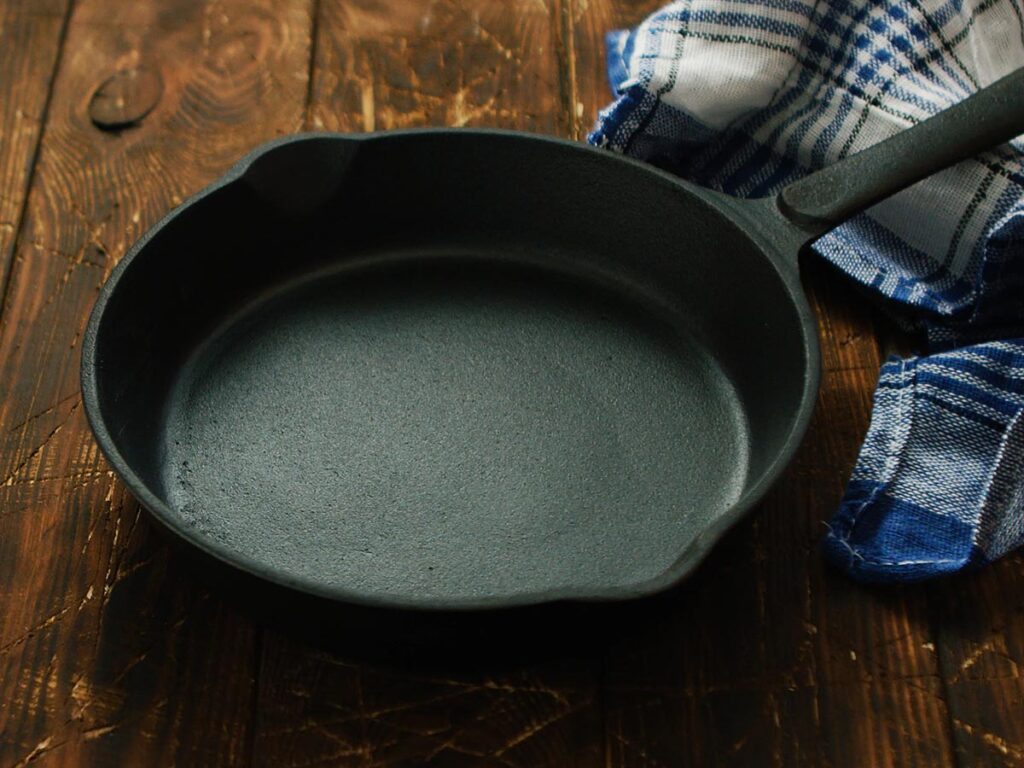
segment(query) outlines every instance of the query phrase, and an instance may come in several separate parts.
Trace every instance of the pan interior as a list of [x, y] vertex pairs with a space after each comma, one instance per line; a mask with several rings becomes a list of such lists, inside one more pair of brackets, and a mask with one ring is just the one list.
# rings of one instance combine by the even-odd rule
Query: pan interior
[[385, 598], [478, 602], [503, 597], [548, 594], [586, 585], [587, 592], [627, 587], [662, 574], [705, 527], [738, 499], [747, 478], [749, 437], [741, 400], [723, 371], [681, 317], [654, 311], [636, 298], [590, 281], [496, 258], [407, 254], [292, 284], [247, 306], [198, 347], [174, 383], [164, 420], [163, 494], [183, 522], [288, 579]]

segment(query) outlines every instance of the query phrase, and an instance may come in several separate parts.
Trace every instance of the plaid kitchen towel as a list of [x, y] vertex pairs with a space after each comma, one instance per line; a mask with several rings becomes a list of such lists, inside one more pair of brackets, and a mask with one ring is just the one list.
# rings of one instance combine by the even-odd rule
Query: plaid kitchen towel
[[[871, 425], [843, 501], [825, 540], [828, 559], [862, 580], [900, 581], [940, 575], [987, 562], [1024, 543], [1024, 146], [1020, 140], [938, 174], [878, 205], [816, 241], [812, 249], [852, 277], [913, 314], [928, 333], [931, 355], [885, 363], [879, 380]], [[1024, 11], [1019, 0], [684, 0], [656, 12], [635, 29], [607, 35], [607, 65], [615, 97], [588, 138], [592, 143], [651, 162], [706, 186], [745, 198], [771, 195], [802, 174], [871, 145], [938, 112], [1024, 64]]]

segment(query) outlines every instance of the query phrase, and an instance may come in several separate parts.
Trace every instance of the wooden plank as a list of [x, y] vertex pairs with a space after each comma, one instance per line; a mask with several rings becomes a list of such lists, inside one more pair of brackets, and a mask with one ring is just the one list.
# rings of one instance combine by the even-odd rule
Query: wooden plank
[[[199, 585], [153, 536], [146, 519], [103, 462], [85, 424], [78, 394], [78, 344], [87, 313], [102, 281], [130, 243], [171, 206], [221, 173], [254, 143], [301, 127], [307, 94], [312, 4], [241, 0], [138, 2], [131, 0], [81, 0], [72, 14], [17, 247], [0, 337], [0, 380], [6, 384], [0, 407], [0, 641], [0, 765], [206, 765], [243, 763], [250, 747], [247, 726], [255, 688], [257, 630]], [[117, 71], [141, 66], [158, 69], [164, 86], [161, 99], [139, 124], [116, 132], [100, 131], [89, 118], [90, 93]]]
[[966, 766], [1024, 766], [1024, 724], [1020, 715], [1024, 708], [1024, 680], [1021, 673], [1024, 668], [1024, 555], [1016, 553], [978, 573], [933, 585], [929, 589], [937, 630], [937, 644], [945, 679], [956, 752], [960, 764]]
[[[822, 739], [832, 765], [949, 765], [953, 762], [951, 734], [926, 597], [920, 588], [861, 588], [841, 574], [824, 568], [818, 549], [827, 522], [837, 507], [868, 425], [873, 392], [882, 360], [876, 337], [876, 310], [849, 281], [821, 263], [807, 270], [809, 286], [822, 331], [824, 379], [817, 420], [823, 431], [814, 435], [802, 453], [807, 457], [796, 468], [807, 467], [799, 483], [808, 499], [805, 538], [811, 560], [805, 564], [808, 594], [813, 596], [809, 621], [816, 629], [814, 646], [817, 685], [821, 692]], [[780, 500], [776, 509], [776, 537], [786, 537], [787, 501]], [[776, 540], [780, 553], [785, 553], [784, 541]]]
[[[543, 659], [515, 659], [500, 651], [468, 669], [421, 663], [383, 665], [358, 654], [317, 651], [295, 639], [268, 632], [264, 640], [255, 750], [258, 765], [405, 765], [595, 766], [603, 762], [597, 663], [576, 648]], [[569, 134], [572, 130], [561, 100], [557, 59], [559, 7], [535, 0], [500, 3], [483, 0], [420, 1], [386, 5], [368, 0], [323, 4], [318, 25], [311, 119], [312, 127], [345, 130], [374, 130], [425, 125], [492, 126]]]
[[0, 47], [5, 53], [0, 59], [0, 81], [4, 89], [0, 103], [0, 308], [7, 285], [16, 232], [20, 225], [31, 172], [48, 106], [53, 76], [66, 23], [69, 6], [68, 0], [46, 0], [30, 4], [13, 0], [4, 0], [0, 5]]
[[[637, 616], [633, 636], [612, 646], [605, 665], [608, 765], [848, 765], [951, 764], [951, 739], [925, 599], [918, 590], [864, 590], [825, 568], [818, 550], [825, 524], [835, 509], [867, 428], [880, 358], [871, 309], [836, 276], [812, 264], [806, 281], [820, 321], [824, 371], [817, 413], [797, 459], [757, 512], [730, 534], [695, 576], [669, 602]], [[603, 71], [603, 33], [612, 28], [633, 26], [660, 4], [643, 0], [588, 0], [575, 13], [578, 91], [588, 123], [610, 99]]]
[[496, 126], [548, 133], [567, 133], [559, 92], [558, 65], [554, 56], [556, 7], [548, 7], [543, 0], [516, 0], [506, 3], [483, 0], [417, 0], [386, 6], [365, 0], [349, 3], [323, 3], [320, 11], [310, 123], [312, 128], [347, 131], [369, 131], [430, 125], [449, 126]]

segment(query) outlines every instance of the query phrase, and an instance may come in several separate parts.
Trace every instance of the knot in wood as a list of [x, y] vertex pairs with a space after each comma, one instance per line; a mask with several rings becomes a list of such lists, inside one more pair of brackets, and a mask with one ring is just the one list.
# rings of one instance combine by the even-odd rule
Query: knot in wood
[[90, 118], [97, 128], [108, 131], [117, 130], [136, 125], [149, 114], [160, 100], [163, 90], [162, 78], [157, 70], [147, 67], [136, 67], [118, 71], [100, 84], [93, 93], [89, 107]]

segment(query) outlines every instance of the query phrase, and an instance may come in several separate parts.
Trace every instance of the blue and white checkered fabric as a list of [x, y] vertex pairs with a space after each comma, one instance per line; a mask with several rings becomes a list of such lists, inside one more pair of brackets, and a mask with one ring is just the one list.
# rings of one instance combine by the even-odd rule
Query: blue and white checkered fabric
[[[885, 201], [818, 240], [812, 249], [855, 279], [908, 310], [927, 331], [932, 355], [888, 362], [881, 372], [871, 425], [844, 500], [829, 529], [825, 549], [829, 559], [859, 579], [882, 581], [920, 579], [987, 562], [1024, 543], [1024, 142], [1019, 140], [941, 173]], [[651, 162], [704, 185], [742, 197], [768, 196], [807, 172], [865, 148], [944, 109], [1024, 63], [1024, 13], [1019, 0], [820, 0], [683, 0], [656, 12], [634, 30], [609, 33], [607, 63], [615, 100], [600, 116], [590, 142]]]

